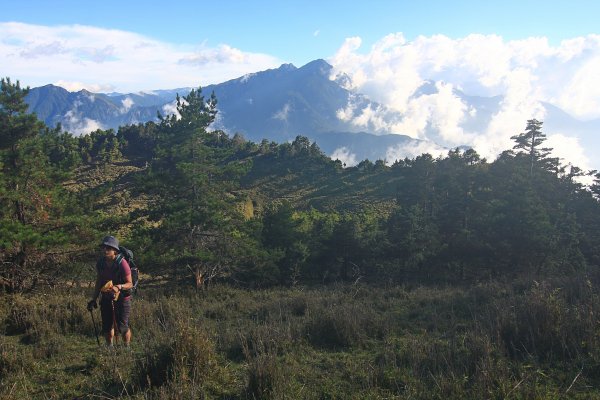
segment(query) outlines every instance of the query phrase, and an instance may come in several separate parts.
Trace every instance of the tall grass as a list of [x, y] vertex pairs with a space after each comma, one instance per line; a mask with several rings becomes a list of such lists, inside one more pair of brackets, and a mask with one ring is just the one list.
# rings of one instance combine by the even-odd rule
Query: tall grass
[[204, 292], [183, 289], [142, 291], [134, 301], [131, 322], [133, 341], [131, 351], [119, 346], [110, 351], [96, 344], [91, 317], [85, 307], [85, 295], [80, 289], [27, 296], [18, 295], [2, 298], [0, 321], [4, 334], [0, 339], [0, 397], [17, 398], [128, 397], [146, 399], [193, 398], [237, 399], [406, 398], [424, 399], [495, 398], [600, 398], [599, 290], [586, 277], [554, 281], [507, 284], [489, 283], [466, 288], [448, 287], [380, 287], [355, 285], [251, 291], [218, 285]]

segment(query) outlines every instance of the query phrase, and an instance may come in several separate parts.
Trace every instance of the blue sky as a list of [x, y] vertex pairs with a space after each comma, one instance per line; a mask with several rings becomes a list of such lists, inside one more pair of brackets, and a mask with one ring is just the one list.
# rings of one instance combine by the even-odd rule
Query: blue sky
[[49, 26], [78, 24], [136, 32], [162, 41], [192, 44], [205, 42], [209, 46], [226, 44], [244, 51], [270, 54], [286, 62], [302, 65], [312, 60], [331, 56], [347, 37], [360, 36], [367, 47], [387, 34], [402, 32], [409, 41], [420, 35], [442, 34], [456, 39], [472, 33], [497, 34], [508, 40], [537, 36], [547, 37], [551, 44], [558, 44], [561, 40], [597, 32], [600, 15], [600, 2], [575, 0], [567, 1], [439, 1], [396, 1], [382, 0], [370, 2], [322, 1], [199, 1], [181, 0], [169, 2], [103, 0], [105, 1], [21, 0], [4, 2], [3, 10], [11, 10], [0, 17], [0, 21], [15, 21]]
[[[315, 59], [323, 58], [333, 65], [335, 73], [346, 73], [351, 79], [350, 88], [403, 115], [402, 120], [390, 125], [384, 120], [385, 109], [352, 110], [352, 104], [338, 111], [340, 119], [359, 114], [352, 122], [360, 129], [364, 126], [377, 126], [380, 132], [399, 132], [427, 140], [427, 127], [435, 126], [445, 146], [469, 144], [485, 157], [492, 158], [501, 151], [512, 146], [510, 136], [521, 131], [529, 118], [545, 119], [547, 103], [557, 106], [576, 119], [600, 122], [600, 0], [543, 1], [387, 1], [201, 1], [177, 0], [170, 2], [140, 1], [0, 0], [0, 75], [21, 81], [24, 86], [59, 85], [71, 91], [85, 89], [95, 92], [131, 92], [204, 86], [290, 63], [299, 67]], [[483, 131], [470, 132], [461, 124], [474, 113], [457, 95], [457, 91], [476, 96], [504, 96], [501, 107]], [[551, 146], [563, 153], [555, 155], [587, 167], [592, 149], [583, 149], [578, 138], [567, 132], [547, 131]], [[416, 95], [418, 88], [427, 81], [436, 84], [437, 94]]]

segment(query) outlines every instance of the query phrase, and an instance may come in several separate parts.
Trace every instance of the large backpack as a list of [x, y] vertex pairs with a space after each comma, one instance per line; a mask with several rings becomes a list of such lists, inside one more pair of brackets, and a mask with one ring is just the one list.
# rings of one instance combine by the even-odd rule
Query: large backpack
[[[113, 265], [117, 276], [118, 276], [119, 283], [123, 283], [124, 278], [121, 274], [121, 262], [124, 258], [127, 261], [130, 267], [133, 286], [132, 288], [127, 290], [123, 290], [123, 295], [127, 296], [135, 294], [137, 291], [139, 280], [139, 271], [137, 266], [134, 260], [134, 256], [133, 252], [129, 249], [119, 245], [119, 253]], [[97, 269], [99, 272], [103, 265], [103, 261], [104, 260], [100, 259], [97, 264]]]
[[[131, 289], [125, 291], [125, 294], [134, 295], [137, 291], [138, 284], [139, 280], [139, 271], [137, 266], [134, 260], [134, 256], [133, 252], [129, 249], [119, 245], [119, 250], [120, 254], [119, 255], [127, 261], [130, 267], [133, 286]], [[120, 268], [120, 259], [118, 262]]]

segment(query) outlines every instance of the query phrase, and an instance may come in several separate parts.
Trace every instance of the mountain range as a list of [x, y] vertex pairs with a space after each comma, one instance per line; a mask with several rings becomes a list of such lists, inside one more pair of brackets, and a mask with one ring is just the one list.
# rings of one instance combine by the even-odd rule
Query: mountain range
[[[303, 135], [316, 142], [324, 152], [351, 165], [363, 159], [390, 159], [390, 150], [396, 156], [414, 156], [419, 152], [436, 148], [440, 150], [450, 147], [436, 127], [428, 123], [425, 135], [431, 142], [413, 139], [413, 132], [389, 132], [367, 123], [358, 126], [354, 123], [363, 110], [378, 110], [384, 122], [402, 121], [402, 114], [346, 87], [350, 78], [342, 74], [332, 79], [332, 66], [323, 60], [316, 60], [298, 68], [291, 64], [284, 64], [277, 68], [246, 75], [223, 83], [202, 87], [205, 97], [214, 92], [217, 98], [219, 112], [213, 128], [223, 130], [231, 135], [238, 133], [255, 142], [266, 139], [281, 143], [292, 140], [298, 135]], [[192, 88], [183, 88], [126, 94], [118, 93], [94, 93], [84, 90], [72, 93], [53, 84], [31, 89], [26, 99], [30, 110], [50, 126], [60, 123], [64, 129], [75, 134], [85, 133], [98, 129], [116, 129], [120, 126], [157, 120], [157, 113], [168, 114], [175, 112], [175, 96], [186, 96]], [[585, 149], [593, 149], [600, 143], [595, 134], [600, 126], [600, 120], [579, 121], [559, 108], [543, 102], [545, 110], [544, 127], [553, 131], [566, 132], [576, 137]], [[460, 126], [471, 132], [483, 132], [494, 115], [500, 111], [503, 96], [488, 97], [470, 96], [454, 88], [454, 93], [470, 111]], [[440, 89], [434, 82], [426, 82], [413, 94], [415, 98], [435, 93]], [[588, 150], [588, 157], [600, 168], [600, 161]]]

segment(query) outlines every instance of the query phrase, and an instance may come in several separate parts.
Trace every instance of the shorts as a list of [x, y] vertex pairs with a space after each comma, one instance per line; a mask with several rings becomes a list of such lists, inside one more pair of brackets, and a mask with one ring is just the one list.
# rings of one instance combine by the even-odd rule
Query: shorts
[[[115, 319], [117, 325], [117, 329], [120, 334], [125, 334], [129, 329], [129, 319], [131, 308], [131, 300], [123, 298], [114, 303]], [[113, 310], [112, 299], [106, 297], [102, 297], [100, 303], [102, 323], [102, 333], [107, 334], [113, 327]]]

